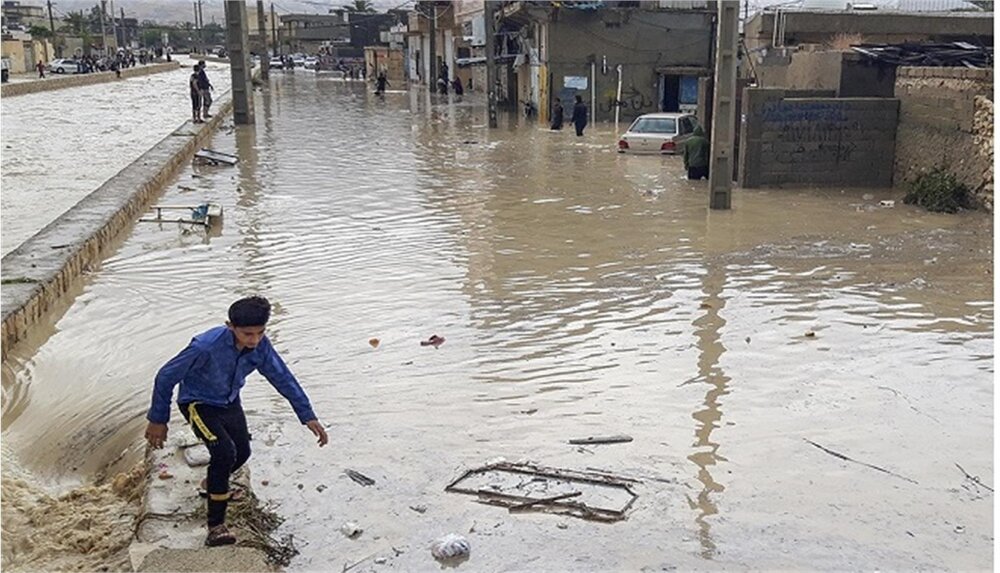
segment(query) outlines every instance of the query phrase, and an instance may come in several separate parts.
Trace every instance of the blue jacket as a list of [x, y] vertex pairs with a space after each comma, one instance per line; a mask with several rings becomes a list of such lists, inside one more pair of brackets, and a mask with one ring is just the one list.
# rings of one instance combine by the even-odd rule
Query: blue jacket
[[168, 423], [170, 415], [170, 404], [174, 386], [179, 383], [178, 404], [194, 402], [223, 407], [239, 402], [239, 395], [248, 374], [258, 370], [291, 405], [302, 424], [316, 419], [307, 396], [296, 379], [265, 336], [256, 348], [242, 352], [236, 348], [234, 334], [225, 326], [220, 326], [195, 336], [186, 348], [162, 367], [155, 378], [151, 407], [146, 419], [154, 423]]

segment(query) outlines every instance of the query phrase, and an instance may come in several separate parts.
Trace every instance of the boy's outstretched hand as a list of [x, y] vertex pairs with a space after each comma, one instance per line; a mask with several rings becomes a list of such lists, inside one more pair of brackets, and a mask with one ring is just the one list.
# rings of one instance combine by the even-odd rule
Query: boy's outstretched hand
[[145, 437], [150, 446], [156, 449], [162, 448], [166, 439], [168, 429], [166, 424], [160, 424], [149, 422], [145, 433]]
[[321, 448], [328, 443], [328, 437], [326, 431], [318, 420], [311, 420], [305, 424], [318, 439], [318, 443]]

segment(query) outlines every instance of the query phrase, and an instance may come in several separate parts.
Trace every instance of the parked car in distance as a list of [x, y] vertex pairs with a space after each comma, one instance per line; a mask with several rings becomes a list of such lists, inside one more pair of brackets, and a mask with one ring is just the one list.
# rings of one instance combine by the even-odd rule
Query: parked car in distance
[[654, 113], [643, 115], [637, 118], [618, 140], [618, 153], [641, 154], [675, 154], [680, 152], [682, 145], [691, 135], [698, 123], [694, 115], [686, 113]]
[[295, 67], [304, 67], [306, 58], [304, 54], [292, 54], [292, 60]]
[[316, 69], [318, 64], [318, 58], [314, 56], [307, 56], [304, 60], [304, 67], [307, 69]]
[[269, 69], [279, 68], [280, 69], [284, 67], [284, 63], [280, 57], [271, 57], [269, 61]]
[[65, 73], [73, 74], [77, 73], [78, 68], [78, 64], [76, 60], [65, 58], [52, 60], [48, 65], [47, 68], [50, 73], [61, 74], [67, 74]]

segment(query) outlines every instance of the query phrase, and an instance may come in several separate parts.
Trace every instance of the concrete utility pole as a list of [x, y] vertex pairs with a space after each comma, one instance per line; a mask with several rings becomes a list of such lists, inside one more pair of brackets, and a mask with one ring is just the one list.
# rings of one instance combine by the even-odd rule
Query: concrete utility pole
[[197, 0], [193, 1], [194, 19], [195, 41], [195, 54], [200, 52], [198, 45], [197, 35], [197, 31], [199, 26], [198, 21], [198, 11]]
[[100, 18], [102, 41], [102, 55], [107, 56], [107, 41], [105, 24], [105, 20], [106, 0], [101, 0], [100, 11]]
[[437, 10], [436, 3], [432, 3], [432, 8], [429, 26], [429, 50], [430, 54], [429, 67], [430, 76], [429, 81], [430, 90], [433, 92], [436, 88], [437, 72], [436, 38], [437, 30], [436, 24], [437, 16]]
[[276, 18], [275, 9], [272, 1], [270, 8], [271, 12], [272, 41], [273, 56], [278, 56], [279, 52], [279, 48], [277, 32], [276, 23]]
[[718, 5], [718, 24], [714, 97], [712, 118], [711, 157], [709, 181], [710, 197], [710, 209], [731, 209], [734, 136], [736, 89], [736, 75], [738, 40], [739, 3], [720, 1]]
[[52, 9], [52, 3], [53, 2], [49, 1], [47, 3], [49, 19], [50, 21], [50, 30], [54, 33], [55, 31], [53, 14]]
[[269, 78], [269, 66], [267, 44], [267, 36], [263, 0], [257, 0], [257, 21], [258, 33], [263, 49], [260, 55], [261, 73], [261, 78], [266, 82]]
[[203, 52], [204, 54], [205, 46], [205, 41], [203, 27], [204, 29], [204, 24], [202, 8], [203, 0], [198, 0], [197, 3], [198, 16], [199, 26], [199, 42], [201, 43]]
[[248, 48], [248, 32], [246, 28], [246, 7], [245, 0], [225, 0], [225, 12], [226, 46], [229, 56], [232, 86], [231, 87], [234, 117], [234, 123], [238, 125], [253, 125], [254, 121], [251, 76], [251, 71]]
[[118, 40], [118, 35], [117, 31], [118, 29], [116, 21], [113, 0], [110, 0], [110, 4], [109, 11], [111, 20], [113, 37], [114, 37], [116, 47], [121, 47]]
[[496, 3], [490, 0], [485, 0], [484, 5], [485, 31], [486, 73], [486, 86], [488, 102], [488, 124], [490, 128], [498, 128], [496, 88], [496, 82], [497, 74], [495, 56], [496, 30]]

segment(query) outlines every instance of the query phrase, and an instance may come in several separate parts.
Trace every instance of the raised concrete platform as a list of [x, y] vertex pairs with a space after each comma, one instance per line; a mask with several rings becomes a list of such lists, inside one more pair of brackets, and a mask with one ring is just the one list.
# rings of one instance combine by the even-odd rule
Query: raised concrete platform
[[206, 123], [197, 125], [188, 121], [76, 205], [4, 257], [0, 263], [0, 313], [2, 320], [0, 331], [0, 358], [5, 358], [12, 347], [27, 336], [29, 329], [46, 315], [87, 269], [98, 265], [107, 249], [125, 231], [132, 228], [136, 220], [183, 162], [190, 160], [194, 153], [221, 123], [232, 107], [231, 96], [227, 93], [221, 97], [214, 117]]
[[110, 71], [85, 74], [61, 75], [51, 75], [43, 79], [31, 81], [3, 84], [0, 88], [0, 97], [9, 97], [40, 92], [121, 80], [175, 70], [180, 67], [180, 63], [176, 61], [134, 67], [122, 70], [121, 79], [117, 78], [115, 73]]
[[[176, 424], [165, 447], [150, 453], [150, 471], [135, 538], [129, 549], [130, 560], [134, 571], [149, 572], [191, 572], [214, 571], [239, 572], [272, 572], [276, 570], [268, 563], [263, 552], [255, 548], [235, 546], [209, 548], [203, 545], [207, 532], [205, 508], [206, 502], [197, 493], [198, 484], [206, 475], [206, 465], [192, 466], [186, 461], [184, 453], [187, 448], [201, 448], [207, 456], [207, 449], [182, 425]], [[249, 470], [244, 469], [233, 479], [250, 492], [251, 487]], [[231, 527], [239, 540], [246, 535], [238, 529]]]

